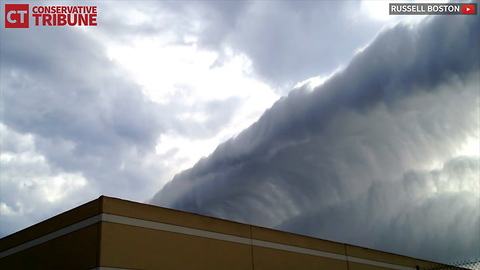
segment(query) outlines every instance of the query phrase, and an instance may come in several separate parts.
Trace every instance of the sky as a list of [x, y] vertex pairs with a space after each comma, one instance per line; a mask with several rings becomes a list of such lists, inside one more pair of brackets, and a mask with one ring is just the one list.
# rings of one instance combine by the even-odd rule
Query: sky
[[[480, 257], [480, 49], [479, 16], [388, 16], [388, 1], [54, 1], [21, 2], [39, 5], [98, 5], [98, 27], [32, 27], [28, 29], [0, 29], [0, 237], [7, 235], [103, 195], [153, 204], [436, 261], [451, 262]], [[0, 21], [4, 22], [3, 2]]]

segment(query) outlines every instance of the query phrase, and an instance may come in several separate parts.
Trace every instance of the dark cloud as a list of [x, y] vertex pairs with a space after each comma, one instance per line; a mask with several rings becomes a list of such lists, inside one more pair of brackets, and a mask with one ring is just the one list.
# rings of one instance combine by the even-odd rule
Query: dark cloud
[[403, 253], [414, 257], [420, 254], [424, 257], [453, 262], [468, 259], [476, 259], [480, 251], [480, 217], [478, 210], [480, 203], [478, 192], [478, 173], [480, 169], [478, 157], [473, 158], [461, 157], [447, 161], [441, 169], [429, 171], [411, 171], [404, 174], [401, 178], [390, 181], [379, 181], [372, 183], [367, 191], [351, 199], [346, 199], [327, 207], [320, 207], [316, 210], [300, 214], [277, 226], [277, 229], [286, 230], [302, 234], [309, 231], [312, 236], [374, 247], [396, 253]]
[[[88, 36], [71, 29], [55, 29], [34, 29], [26, 34], [22, 32], [4, 31], [2, 37], [16, 42], [3, 42], [0, 54], [2, 61], [2, 96], [1, 103], [3, 123], [21, 133], [34, 134], [36, 149], [46, 156], [51, 164], [70, 172], [80, 172], [92, 179], [103, 178], [105, 185], [116, 185], [123, 186], [130, 182], [134, 182], [138, 185], [144, 185], [146, 176], [142, 169], [148, 169], [135, 161], [149, 154], [155, 146], [158, 135], [167, 129], [163, 108], [150, 101], [142, 94], [140, 87], [127, 78], [123, 72], [104, 57], [104, 49]], [[139, 179], [131, 179], [127, 172], [120, 172], [121, 163], [140, 165], [136, 174]], [[41, 40], [33, 51], [29, 49], [30, 40]]]
[[[151, 203], [213, 216], [271, 227], [278, 227], [304, 234], [348, 242], [434, 260], [445, 261], [476, 256], [479, 250], [478, 226], [478, 158], [466, 159], [459, 157], [458, 148], [468, 137], [478, 141], [479, 109], [479, 58], [480, 38], [478, 16], [440, 16], [427, 18], [417, 25], [400, 24], [379, 34], [371, 44], [353, 58], [348, 66], [311, 92], [305, 87], [295, 90], [279, 101], [254, 124], [236, 137], [222, 144], [208, 157], [201, 160], [192, 168], [176, 175], [153, 199]], [[431, 169], [444, 163], [443, 169]], [[447, 247], [458, 250], [450, 254]], [[418, 192], [414, 198], [409, 197], [412, 192]], [[449, 213], [443, 220], [440, 213]]]
[[[198, 23], [199, 46], [221, 52], [232, 50], [237, 53], [245, 53], [252, 61], [256, 74], [281, 90], [286, 85], [290, 86], [302, 79], [320, 74], [327, 74], [340, 65], [346, 63], [351, 58], [354, 51], [368, 42], [376, 33], [382, 24], [373, 20], [367, 16], [358, 16], [361, 3], [360, 1], [341, 1], [334, 4], [326, 1], [197, 1], [187, 5], [167, 2], [164, 7], [171, 10], [182, 18], [186, 17]], [[222, 57], [219, 57], [218, 64], [222, 64]]]

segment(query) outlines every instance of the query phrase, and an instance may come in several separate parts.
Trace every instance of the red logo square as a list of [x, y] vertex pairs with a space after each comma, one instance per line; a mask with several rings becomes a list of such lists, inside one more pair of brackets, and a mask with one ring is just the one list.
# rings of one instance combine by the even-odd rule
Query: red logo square
[[29, 28], [29, 5], [27, 4], [5, 4], [5, 28]]
[[475, 11], [475, 5], [462, 5], [462, 14], [473, 14], [477, 13]]

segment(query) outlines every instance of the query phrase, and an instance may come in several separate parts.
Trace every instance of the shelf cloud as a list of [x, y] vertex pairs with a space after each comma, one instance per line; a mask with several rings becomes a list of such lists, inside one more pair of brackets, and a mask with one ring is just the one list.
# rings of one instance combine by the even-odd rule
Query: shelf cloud
[[480, 37], [478, 16], [438, 16], [426, 18], [418, 24], [400, 24], [384, 30], [367, 46], [353, 57], [350, 63], [319, 85], [303, 84], [278, 101], [255, 123], [235, 137], [218, 146], [211, 155], [202, 159], [191, 168], [178, 174], [151, 199], [152, 204], [334, 240], [439, 261], [472, 258], [480, 254], [480, 197], [478, 141], [479, 137], [479, 96], [480, 74], [479, 67]]

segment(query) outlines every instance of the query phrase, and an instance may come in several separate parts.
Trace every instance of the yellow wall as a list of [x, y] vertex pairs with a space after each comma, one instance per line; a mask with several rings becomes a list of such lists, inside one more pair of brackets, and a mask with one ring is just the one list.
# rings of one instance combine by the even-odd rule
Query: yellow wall
[[[415, 267], [415, 263], [414, 259], [409, 257], [388, 253], [366, 248], [355, 246], [349, 245], [345, 245], [346, 251], [348, 255], [352, 257], [365, 259], [375, 261], [381, 263], [386, 263], [409, 267]], [[350, 262], [349, 265], [349, 270], [377, 269], [389, 269], [383, 267], [373, 266], [369, 266], [369, 268], [365, 268], [365, 264]]]
[[111, 267], [145, 269], [251, 269], [251, 250], [250, 246], [241, 244], [173, 233], [109, 223], [102, 224], [101, 254], [100, 265]]
[[0, 260], [0, 269], [7, 270], [31, 270], [35, 269], [42, 270], [85, 270], [94, 268], [97, 264], [99, 227], [99, 223], [82, 229], [33, 247], [6, 257]]
[[[77, 270], [91, 269], [97, 265], [99, 248], [98, 244], [100, 224], [97, 223], [84, 228], [18, 252], [14, 254], [0, 259], [0, 269], [11, 270], [35, 269], [48, 270], [64, 270], [66, 269]], [[93, 217], [101, 213], [101, 200], [95, 200], [56, 216], [6, 237], [0, 239], [0, 254], [18, 246], [33, 241], [47, 237], [51, 234], [55, 234], [71, 225]]]
[[[424, 268], [439, 264], [355, 246], [302, 236], [274, 230], [142, 204], [102, 196], [98, 199], [0, 240], [0, 258], [3, 251], [4, 256], [0, 260], [0, 269], [56, 269], [91, 270], [100, 266], [105, 267], [128, 269], [236, 269], [253, 270], [304, 269], [353, 270], [412, 269], [419, 265]], [[94, 222], [68, 234], [7, 256], [5, 251], [10, 252], [19, 245], [44, 237], [65, 229], [74, 224], [85, 224], [84, 220], [95, 220]]]

